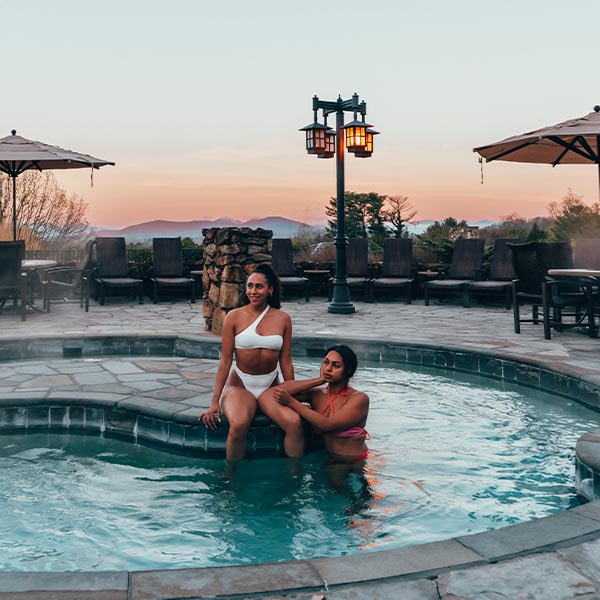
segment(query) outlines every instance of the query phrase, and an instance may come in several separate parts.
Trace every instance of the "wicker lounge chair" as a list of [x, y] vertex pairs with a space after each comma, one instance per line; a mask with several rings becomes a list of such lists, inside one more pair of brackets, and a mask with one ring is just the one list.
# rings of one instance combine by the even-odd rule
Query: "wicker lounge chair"
[[573, 260], [574, 264], [574, 268], [600, 269], [600, 238], [580, 238], [575, 240], [574, 249], [574, 255]]
[[488, 279], [479, 281], [473, 281], [468, 284], [467, 291], [470, 296], [501, 296], [504, 298], [506, 310], [510, 310], [512, 306], [512, 281], [516, 278], [512, 263], [512, 254], [506, 243], [524, 243], [526, 240], [512, 239], [497, 239], [494, 244], [494, 251], [489, 273]]
[[470, 307], [470, 299], [468, 291], [469, 282], [482, 280], [482, 268], [485, 240], [460, 238], [456, 240], [450, 268], [446, 278], [426, 282], [423, 289], [425, 305], [429, 305], [430, 294], [444, 295], [461, 294], [463, 307]]
[[[346, 256], [347, 258], [347, 280], [351, 297], [353, 291], [363, 299], [361, 300], [368, 301], [368, 284], [370, 280], [370, 275], [368, 259], [368, 242], [367, 238], [350, 238]], [[328, 300], [332, 302], [333, 296], [333, 286], [334, 278], [330, 278], [328, 285]]]
[[282, 292], [286, 294], [289, 292], [293, 295], [295, 291], [299, 295], [303, 296], [307, 302], [309, 301], [310, 289], [310, 284], [309, 279], [304, 277], [300, 274], [301, 270], [296, 269], [293, 259], [293, 252], [291, 239], [285, 238], [274, 238], [272, 241], [272, 267], [281, 280]]
[[92, 260], [88, 261], [93, 265], [88, 276], [94, 287], [94, 297], [99, 299], [101, 305], [105, 304], [106, 295], [115, 295], [126, 294], [132, 297], [138, 297], [138, 303], [143, 304], [143, 293], [142, 280], [136, 276], [135, 269], [131, 269], [127, 260], [125, 237], [101, 237], [94, 240], [90, 247]]
[[153, 238], [153, 267], [149, 279], [152, 284], [152, 295], [153, 303], [157, 304], [160, 291], [172, 291], [185, 293], [190, 299], [191, 303], [195, 303], [195, 279], [186, 276], [183, 261], [182, 247], [181, 238]]
[[0, 309], [8, 299], [12, 299], [16, 306], [18, 300], [21, 299], [20, 313], [22, 322], [26, 320], [26, 309], [28, 293], [27, 290], [27, 277], [22, 271], [22, 261], [25, 256], [25, 242], [22, 240], [9, 242], [5, 241], [0, 242]]
[[406, 296], [406, 304], [412, 304], [412, 290], [415, 277], [412, 249], [412, 240], [408, 238], [389, 238], [384, 240], [384, 250], [381, 276], [369, 282], [369, 301], [374, 303], [376, 295], [396, 293], [400, 291]]

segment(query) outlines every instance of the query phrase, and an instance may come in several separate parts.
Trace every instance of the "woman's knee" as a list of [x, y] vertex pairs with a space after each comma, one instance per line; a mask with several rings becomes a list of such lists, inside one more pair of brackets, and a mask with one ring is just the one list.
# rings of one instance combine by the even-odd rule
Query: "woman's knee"
[[235, 437], [239, 437], [246, 436], [250, 428], [251, 424], [251, 419], [242, 419], [234, 418], [231, 420], [229, 420], [229, 435]]
[[291, 410], [287, 410], [282, 414], [280, 426], [288, 433], [302, 433], [302, 421], [299, 415]]

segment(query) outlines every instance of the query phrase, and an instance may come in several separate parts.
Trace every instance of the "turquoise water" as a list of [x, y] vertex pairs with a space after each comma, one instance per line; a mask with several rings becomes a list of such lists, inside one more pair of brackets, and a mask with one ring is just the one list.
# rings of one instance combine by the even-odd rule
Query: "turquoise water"
[[[573, 456], [576, 439], [585, 431], [600, 426], [600, 415], [560, 398], [515, 386], [497, 387], [496, 381], [435, 371], [360, 367], [353, 385], [369, 391], [372, 405], [368, 424], [373, 452], [363, 476], [354, 475], [340, 481], [326, 468], [324, 453], [312, 453], [299, 465], [282, 457], [245, 460], [233, 477], [224, 479], [224, 461], [185, 457], [117, 440], [68, 434], [0, 435], [0, 570], [126, 570], [211, 566], [341, 555], [421, 543], [494, 528], [546, 515], [575, 505]], [[305, 362], [296, 369], [302, 376], [314, 372], [315, 366]]]

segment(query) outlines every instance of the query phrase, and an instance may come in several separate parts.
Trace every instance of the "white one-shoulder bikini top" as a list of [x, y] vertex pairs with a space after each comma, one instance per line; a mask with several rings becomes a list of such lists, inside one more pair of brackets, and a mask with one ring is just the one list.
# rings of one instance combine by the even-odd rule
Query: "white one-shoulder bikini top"
[[235, 336], [235, 348], [244, 349], [254, 349], [263, 348], [277, 351], [281, 350], [283, 343], [283, 335], [261, 335], [256, 332], [257, 327], [268, 311], [270, 307], [268, 304], [265, 309], [254, 322], [241, 332]]

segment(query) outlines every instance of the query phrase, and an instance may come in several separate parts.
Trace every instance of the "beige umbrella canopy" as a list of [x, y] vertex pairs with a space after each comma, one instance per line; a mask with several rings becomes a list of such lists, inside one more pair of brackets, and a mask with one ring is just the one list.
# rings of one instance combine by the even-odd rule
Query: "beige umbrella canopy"
[[17, 135], [15, 130], [12, 130], [11, 135], [0, 139], [0, 171], [12, 177], [13, 183], [13, 239], [16, 239], [16, 177], [26, 171], [32, 169], [40, 171], [50, 169], [67, 169], [86, 168], [98, 169], [102, 166], [116, 164], [113, 162], [99, 159], [92, 156], [67, 150], [41, 142], [27, 139]]
[[491, 144], [474, 148], [474, 152], [479, 153], [487, 162], [498, 160], [527, 163], [545, 163], [554, 166], [560, 164], [597, 164], [600, 172], [600, 106], [595, 106], [594, 111], [585, 116], [519, 135]]

